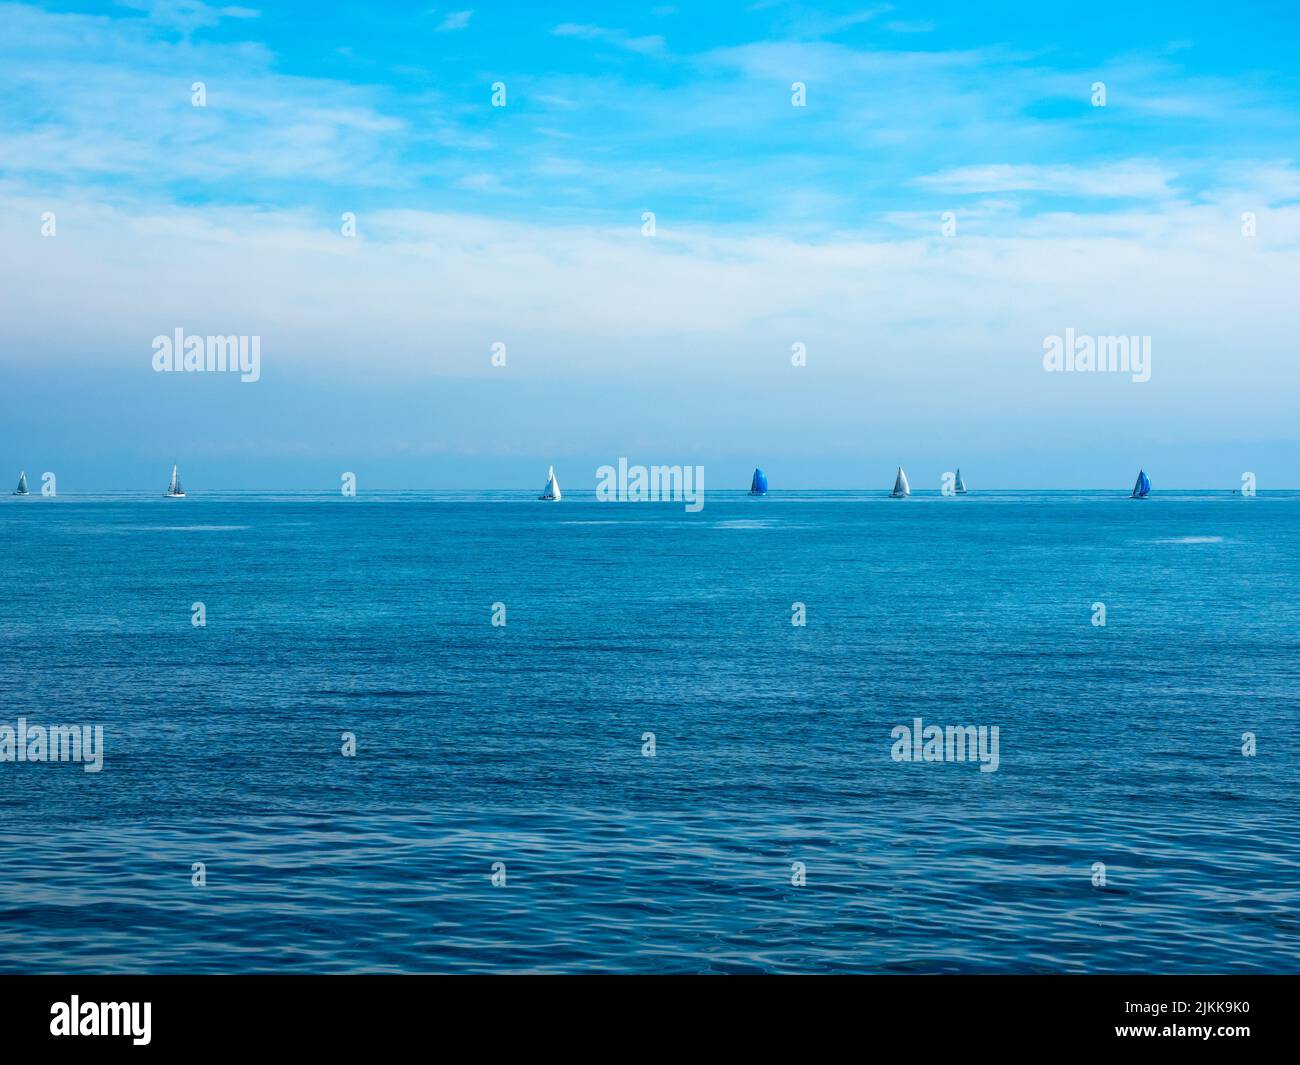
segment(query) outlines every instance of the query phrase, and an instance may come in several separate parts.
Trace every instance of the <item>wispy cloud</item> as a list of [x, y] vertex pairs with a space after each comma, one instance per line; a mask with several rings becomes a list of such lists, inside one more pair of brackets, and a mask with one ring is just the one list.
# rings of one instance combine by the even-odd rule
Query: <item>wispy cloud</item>
[[886, 23], [886, 28], [893, 32], [903, 34], [932, 32], [935, 28], [935, 20], [927, 19], [915, 19], [911, 20], [892, 20]]
[[[1271, 95], [1258, 79], [1226, 86], [1186, 76], [1167, 50], [1145, 66], [1135, 54], [1079, 71], [1004, 47], [864, 48], [825, 39], [779, 38], [703, 48], [673, 54], [673, 63], [593, 64], [593, 57], [562, 42], [585, 41], [654, 59], [669, 54], [664, 39], [591, 24], [557, 25], [541, 59], [470, 58], [458, 79], [444, 72], [432, 86], [420, 67], [378, 62], [368, 44], [348, 43], [353, 59], [313, 78], [291, 73], [273, 50], [247, 34], [266, 27], [248, 20], [185, 41], [151, 18], [87, 16], [6, 4], [6, 38], [0, 41], [0, 146], [7, 171], [58, 189], [63, 183], [118, 182], [162, 198], [354, 205], [359, 192], [428, 209], [543, 212], [609, 222], [654, 208], [664, 220], [745, 221], [793, 233], [871, 228], [883, 219], [939, 209], [935, 197], [1015, 198], [1020, 218], [1039, 208], [1102, 212], [1122, 198], [1162, 200], [1204, 192], [1223, 164], [1263, 156], [1262, 147], [1294, 142], [1300, 123], [1283, 90]], [[484, 70], [509, 81], [510, 107], [490, 109]], [[1091, 109], [1088, 88], [1101, 72], [1111, 87], [1111, 108]], [[1184, 119], [1164, 100], [1205, 101], [1202, 120]], [[226, 8], [174, 6], [158, 10], [208, 20]], [[208, 107], [189, 107], [190, 80], [205, 81]], [[807, 108], [791, 108], [789, 85], [807, 82]], [[1152, 136], [1178, 147], [1153, 163]], [[879, 8], [864, 8], [838, 18], [878, 18]], [[563, 168], [547, 162], [562, 142]], [[399, 69], [406, 84], [382, 80]], [[471, 34], [458, 47], [479, 47]]]
[[893, 10], [892, 5], [881, 3], [842, 14], [833, 14], [815, 10], [799, 5], [791, 5], [785, 17], [778, 23], [783, 33], [796, 37], [831, 37], [876, 20]]
[[649, 55], [662, 52], [665, 48], [665, 39], [659, 35], [632, 36], [626, 31], [585, 24], [565, 23], [554, 27], [552, 33], [556, 36], [599, 42], [642, 54]]
[[[649, 240], [632, 223], [614, 227], [493, 220], [477, 215], [401, 210], [361, 212], [359, 240], [340, 237], [335, 221], [302, 210], [166, 207], [141, 201], [102, 202], [86, 192], [57, 205], [62, 236], [43, 241], [33, 220], [51, 203], [37, 191], [0, 186], [0, 240], [12, 251], [0, 264], [0, 284], [25, 314], [0, 321], [0, 364], [19, 369], [36, 349], [56, 356], [62, 368], [100, 366], [106, 355], [148, 379], [149, 339], [181, 323], [194, 331], [263, 335], [270, 381], [346, 381], [363, 357], [367, 375], [488, 376], [488, 345], [499, 338], [510, 344], [512, 380], [604, 381], [615, 350], [622, 375], [688, 373], [702, 381], [788, 372], [789, 343], [804, 340], [815, 355], [815, 372], [800, 381], [813, 408], [844, 428], [862, 415], [859, 401], [889, 382], [890, 406], [900, 412], [934, 408], [937, 379], [947, 392], [979, 394], [981, 419], [1011, 414], [1020, 426], [1104, 415], [1115, 391], [1053, 392], [1040, 371], [1041, 338], [1072, 324], [1099, 334], [1139, 332], [1156, 336], [1161, 369], [1152, 383], [1148, 420], [1186, 395], [1190, 381], [1219, 395], [1215, 418], [1248, 403], [1254, 427], [1281, 433], [1294, 417], [1289, 393], [1267, 385], [1271, 375], [1292, 373], [1287, 338], [1293, 326], [1289, 295], [1300, 243], [1300, 207], [1259, 209], [1260, 238], [1242, 239], [1236, 209], [1222, 202], [1095, 218], [1062, 212], [1023, 232], [941, 237], [936, 216], [925, 233], [800, 240], [738, 227], [664, 226]], [[1222, 353], [1253, 351], [1249, 364]], [[70, 292], [76, 294], [77, 315], [65, 314]], [[56, 242], [75, 238], [75, 257]]]
[[1109, 198], [1159, 198], [1171, 196], [1174, 174], [1168, 167], [1144, 161], [1129, 161], [1119, 163], [1095, 165], [1054, 165], [1006, 164], [963, 167], [917, 178], [916, 184], [930, 189], [961, 194], [980, 193], [1034, 192], [1056, 195]]
[[480, 192], [491, 193], [501, 192], [503, 188], [499, 175], [488, 172], [479, 172], [465, 175], [455, 180], [456, 186], [463, 189]]
[[239, 5], [216, 6], [205, 3], [200, 0], [117, 0], [123, 7], [143, 12], [153, 23], [180, 29], [186, 32], [217, 25], [222, 19], [253, 19], [260, 17], [260, 11]]
[[473, 14], [473, 10], [463, 10], [446, 14], [437, 26], [437, 32], [452, 32], [467, 29]]

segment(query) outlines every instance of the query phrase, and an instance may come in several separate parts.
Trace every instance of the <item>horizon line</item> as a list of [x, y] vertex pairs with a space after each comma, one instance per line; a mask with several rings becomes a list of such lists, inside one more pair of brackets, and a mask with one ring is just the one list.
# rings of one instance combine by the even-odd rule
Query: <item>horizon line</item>
[[[532, 494], [536, 488], [495, 486], [459, 487], [414, 486], [358, 489], [356, 495], [344, 498], [356, 498], [363, 494], [492, 492]], [[789, 487], [781, 489], [771, 489], [762, 496], [756, 496], [747, 488], [718, 488], [704, 490], [710, 494], [732, 494], [758, 498], [787, 493], [858, 493], [890, 495], [890, 487]], [[287, 487], [283, 488], [223, 488], [187, 489], [185, 495], [267, 495], [274, 494], [333, 495], [340, 494], [337, 488], [311, 487]], [[1109, 493], [1128, 495], [1132, 488], [1098, 487], [1004, 487], [994, 486], [968, 490], [964, 495], [994, 494], [1083, 493]], [[43, 496], [38, 489], [25, 496], [9, 492], [0, 498], [58, 498], [70, 496], [98, 496], [107, 495], [138, 496], [166, 498], [163, 491], [115, 488], [57, 492], [52, 496]], [[1177, 493], [1219, 494], [1248, 498], [1259, 495], [1300, 491], [1300, 487], [1284, 486], [1266, 489], [1260, 488], [1248, 495], [1239, 489], [1173, 486], [1151, 491], [1151, 495]], [[913, 489], [909, 494], [956, 498], [958, 493], [945, 493], [940, 488]], [[582, 490], [566, 489], [565, 495], [584, 498]], [[672, 502], [661, 500], [609, 500], [615, 502]], [[596, 488], [589, 490], [594, 497]]]

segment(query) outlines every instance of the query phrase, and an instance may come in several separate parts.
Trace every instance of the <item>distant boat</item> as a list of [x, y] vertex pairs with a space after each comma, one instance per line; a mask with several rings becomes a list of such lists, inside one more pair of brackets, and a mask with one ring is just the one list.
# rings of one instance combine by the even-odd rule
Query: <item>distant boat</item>
[[901, 466], [898, 469], [895, 484], [891, 493], [891, 498], [905, 498], [910, 495], [910, 488], [905, 474]]
[[749, 494], [753, 496], [765, 496], [768, 492], [768, 481], [764, 471], [760, 468], [756, 468], [754, 472]]
[[562, 499], [560, 488], [556, 479], [553, 466], [548, 468], [548, 478], [543, 492], [538, 498], [545, 501], [559, 501]]
[[25, 475], [25, 471], [21, 471], [16, 490], [11, 494], [18, 496], [24, 496], [29, 495], [29, 491]]
[[184, 492], [178, 472], [178, 467], [174, 465], [170, 483], [164, 495], [169, 498], [184, 498], [186, 493]]
[[1149, 479], [1144, 470], [1140, 470], [1138, 477], [1132, 492], [1131, 498], [1138, 499], [1142, 499], [1147, 498], [1151, 490], [1151, 484]]
[[967, 494], [967, 489], [961, 475], [960, 467], [956, 471], [954, 494]]

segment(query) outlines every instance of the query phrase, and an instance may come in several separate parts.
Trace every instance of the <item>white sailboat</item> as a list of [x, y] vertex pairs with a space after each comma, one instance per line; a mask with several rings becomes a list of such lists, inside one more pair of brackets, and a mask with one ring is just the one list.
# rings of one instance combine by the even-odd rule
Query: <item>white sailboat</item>
[[170, 483], [164, 495], [169, 498], [184, 498], [185, 495], [178, 472], [178, 467], [174, 465]]
[[960, 467], [956, 471], [954, 491], [954, 494], [967, 494], [967, 489], [961, 475]]
[[548, 468], [548, 478], [543, 492], [538, 498], [544, 501], [559, 501], [562, 499], [560, 488], [556, 479], [553, 466]]
[[25, 471], [21, 471], [17, 487], [12, 494], [18, 496], [25, 496], [29, 494], [29, 491], [25, 475]]
[[891, 493], [891, 498], [905, 498], [910, 495], [910, 487], [902, 467], [898, 468], [895, 484]]

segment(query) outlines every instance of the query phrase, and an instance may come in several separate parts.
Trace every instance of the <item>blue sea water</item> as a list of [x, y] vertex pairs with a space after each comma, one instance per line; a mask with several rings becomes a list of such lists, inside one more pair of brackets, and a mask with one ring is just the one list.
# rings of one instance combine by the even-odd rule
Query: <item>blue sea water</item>
[[[103, 724], [103, 771], [66, 764], [0, 762], [0, 970], [64, 972], [633, 971], [637, 972], [1300, 971], [1300, 739], [1300, 496], [1167, 493], [1136, 503], [1120, 493], [991, 493], [891, 501], [881, 493], [710, 494], [699, 514], [675, 504], [539, 503], [527, 492], [444, 494], [7, 498], [0, 501], [0, 643], [5, 651], [0, 723]], [[999, 764], [893, 761], [891, 729], [913, 723], [999, 726]], [[356, 758], [341, 755], [343, 732], [356, 734]], [[193, 863], [206, 864], [206, 886], [191, 885]], [[793, 603], [805, 604], [807, 626], [791, 625]], [[506, 625], [492, 626], [493, 603], [505, 603]]]

